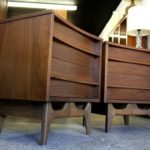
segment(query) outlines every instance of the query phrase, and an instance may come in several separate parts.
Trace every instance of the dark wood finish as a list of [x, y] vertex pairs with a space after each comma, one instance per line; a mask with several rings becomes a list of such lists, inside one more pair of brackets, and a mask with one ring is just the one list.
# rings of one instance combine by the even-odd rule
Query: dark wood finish
[[[65, 97], [85, 99], [89, 99], [99, 101], [100, 99], [100, 90], [94, 90], [96, 89], [100, 89], [101, 77], [100, 79], [101, 73], [101, 52], [102, 40], [86, 32], [81, 30], [64, 20], [60, 17], [56, 15], [51, 11], [44, 11], [44, 12], [21, 16], [8, 19], [4, 21], [0, 22], [0, 34], [1, 32], [0, 43], [1, 47], [0, 48], [1, 55], [0, 56], [0, 98], [5, 99], [11, 99], [39, 101], [52, 101], [51, 97], [56, 97], [60, 98]], [[52, 89], [55, 87], [57, 89]], [[65, 94], [63, 94], [65, 90]]]
[[107, 118], [106, 121], [107, 119], [105, 126], [106, 124], [105, 129], [105, 131], [108, 132], [111, 126], [112, 120], [116, 115], [123, 115], [124, 119], [124, 121], [125, 125], [129, 125], [129, 115], [138, 115], [143, 116], [147, 115], [150, 116], [150, 107], [147, 109], [143, 109], [139, 108], [136, 104], [129, 104], [123, 109], [119, 109], [113, 108], [115, 107], [111, 104], [108, 104], [107, 116], [105, 117]]
[[8, 0], [0, 0], [0, 20], [5, 19], [7, 16], [7, 6]]
[[[120, 110], [120, 111], [124, 109], [124, 104], [119, 104], [119, 107], [118, 105], [116, 109], [113, 105], [115, 104], [101, 103], [92, 103], [92, 112], [98, 114], [105, 115], [105, 132], [108, 132], [111, 127], [112, 121], [112, 120], [116, 114], [115, 110]], [[124, 124], [127, 125], [129, 124], [129, 117], [128, 115], [130, 114], [125, 114], [124, 116], [123, 114], [124, 120]], [[126, 105], [125, 106], [126, 108]]]
[[121, 102], [128, 103], [134, 103], [136, 100], [136, 103], [150, 103], [150, 55], [150, 51], [145, 49], [137, 49], [132, 47], [122, 46], [121, 46], [117, 44], [109, 43], [105, 43], [104, 50], [104, 55], [105, 59], [103, 63], [105, 72], [104, 71], [103, 75], [105, 78], [103, 82], [103, 88], [104, 86], [103, 95], [103, 100], [108, 103], [116, 103], [123, 103]]
[[147, 89], [147, 90], [149, 89], [150, 91], [150, 77], [146, 76], [147, 77], [143, 76], [142, 76], [123, 74], [109, 73], [108, 76], [108, 87], [121, 87], [137, 89], [144, 89], [142, 90]]
[[40, 119], [41, 117], [42, 111], [42, 107], [40, 107], [44, 104], [43, 103], [37, 102], [38, 103], [32, 102], [28, 103], [30, 102], [26, 101], [28, 102], [24, 101], [20, 101], [22, 102], [17, 101], [13, 100], [15, 101], [7, 100], [1, 100], [0, 103], [0, 114], [5, 115], [10, 115], [14, 116], [23, 117], [31, 118]]
[[[1, 52], [0, 59], [0, 84], [1, 82], [0, 91], [0, 98], [9, 99], [23, 99], [27, 100], [46, 101], [47, 89], [47, 82], [50, 82], [47, 78], [48, 71], [48, 67], [50, 64], [49, 60], [49, 56], [51, 52], [50, 45], [53, 43], [49, 43], [50, 39], [50, 26], [52, 23], [51, 16], [52, 18], [53, 14], [47, 14], [45, 15], [39, 16], [31, 18], [26, 18], [21, 20], [17, 20], [5, 23], [0, 23], [0, 34], [1, 32], [0, 41], [0, 46], [1, 44], [0, 51]], [[8, 43], [9, 40], [9, 45]]]
[[78, 76], [80, 76], [81, 81], [79, 82], [86, 82], [93, 83], [91, 82], [95, 83], [93, 82], [97, 83], [96, 82], [94, 78], [94, 69], [91, 69], [83, 67], [79, 65], [78, 65], [68, 62], [58, 59], [54, 58], [52, 60], [52, 66], [53, 64], [52, 68], [53, 70], [51, 76], [55, 78], [55, 76], [59, 78], [59, 75], [61, 79], [61, 75], [62, 76], [67, 79], [74, 80], [78, 81]]
[[0, 133], [1, 133], [4, 121], [6, 116], [4, 115], [0, 115]]
[[112, 46], [110, 44], [108, 58], [111, 60], [116, 60], [116, 61], [118, 60], [119, 61], [133, 63], [137, 64], [150, 65], [149, 55], [150, 51], [146, 50], [144, 52], [144, 48], [143, 50], [141, 49], [142, 50], [137, 49], [137, 51], [135, 48], [135, 50], [131, 48], [131, 49], [127, 47], [117, 47], [117, 45], [115, 46], [116, 45]]
[[56, 58], [63, 61], [63, 60], [69, 63], [75, 64], [80, 66], [82, 67], [94, 69], [94, 57], [93, 57], [90, 55], [84, 52], [84, 51], [82, 52], [79, 50], [60, 41], [61, 40], [54, 39], [53, 43], [54, 41], [53, 48], [56, 49], [52, 52], [53, 58], [57, 59]]
[[144, 77], [142, 76], [149, 77], [150, 71], [150, 67], [147, 65], [143, 65], [131, 63], [118, 61], [112, 60], [113, 61], [109, 61], [108, 68], [109, 73], [125, 74], [130, 75], [139, 76]]
[[[150, 111], [150, 109], [144, 110], [141, 109], [136, 106], [136, 104], [145, 104], [149, 105], [150, 103], [150, 50], [146, 49], [138, 49], [133, 47], [125, 46], [108, 42], [105, 42], [103, 46], [102, 59], [102, 87], [101, 91], [102, 99], [103, 103], [96, 104], [92, 104], [92, 112], [95, 113], [102, 114], [106, 115], [105, 130], [107, 133], [111, 126], [111, 121], [115, 115], [123, 115], [124, 117], [124, 121], [125, 125], [129, 125], [129, 116], [127, 115], [149, 115]], [[118, 108], [118, 109], [113, 106], [115, 104], [119, 104], [120, 106], [118, 107], [121, 107], [128, 104], [128, 105], [125, 109]]]
[[114, 113], [112, 108], [113, 106], [109, 104], [107, 105], [106, 114], [105, 127], [105, 132], [108, 132], [111, 127], [111, 122], [114, 116]]
[[150, 98], [150, 89], [146, 90], [145, 89], [141, 90], [137, 89], [133, 89], [129, 87], [128, 88], [124, 87], [120, 88], [121, 87], [116, 88], [113, 87], [109, 88], [108, 87], [107, 100], [109, 102], [111, 102], [112, 99], [113, 103], [115, 101], [119, 103], [121, 101], [128, 103], [132, 103], [132, 99], [134, 102], [135, 100], [137, 104], [140, 100], [141, 101], [144, 103], [146, 101], [148, 102]]
[[65, 105], [61, 108], [57, 109], [53, 108], [51, 103], [47, 102], [38, 102], [32, 101], [34, 102], [26, 101], [19, 101], [5, 100], [1, 100], [0, 103], [0, 132], [2, 129], [3, 123], [6, 115], [11, 115], [21, 117], [25, 117], [37, 119], [41, 120], [41, 139], [39, 142], [39, 144], [43, 144], [42, 145], [47, 143], [49, 127], [53, 120], [53, 119], [57, 118], [68, 117], [81, 117], [81, 116], [85, 118], [85, 120], [86, 134], [90, 134], [90, 120], [91, 104], [89, 103], [85, 103], [85, 107], [83, 108], [79, 108], [74, 104], [76, 103], [65, 103]]
[[[50, 90], [51, 88], [50, 93], [50, 95], [53, 97], [69, 97], [80, 98], [95, 99], [99, 96], [97, 94], [95, 97], [94, 92], [94, 90], [95, 86], [92, 87], [91, 85], [78, 83], [71, 82], [59, 80], [52, 80], [51, 83]], [[51, 98], [51, 101], [53, 101], [53, 98]]]
[[129, 125], [129, 115], [123, 115], [124, 120], [124, 124], [127, 125]]
[[[0, 84], [1, 82], [0, 91], [0, 102], [2, 101], [0, 112], [0, 115], [12, 115], [26, 117], [36, 118], [41, 120], [41, 139], [40, 144], [46, 144], [47, 142], [49, 125], [54, 118], [84, 116], [86, 128], [86, 133], [90, 134], [90, 122], [89, 117], [91, 109], [89, 102], [100, 102], [101, 96], [100, 90], [101, 78], [101, 62], [102, 54], [101, 56], [102, 39], [88, 33], [76, 27], [55, 14], [53, 11], [44, 11], [7, 19], [0, 22]], [[60, 110], [54, 110], [51, 105], [51, 102], [57, 102], [64, 102], [67, 104]], [[87, 103], [85, 109], [78, 109], [73, 103], [75, 102], [83, 102]], [[2, 126], [2, 120], [0, 123]]]

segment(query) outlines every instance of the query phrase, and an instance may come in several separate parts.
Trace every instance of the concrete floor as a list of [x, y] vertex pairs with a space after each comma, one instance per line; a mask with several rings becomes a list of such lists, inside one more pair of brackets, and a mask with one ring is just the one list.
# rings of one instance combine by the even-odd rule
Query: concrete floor
[[22, 118], [12, 117], [8, 117], [4, 123], [4, 127], [0, 136], [0, 150], [150, 150], [150, 119], [148, 118], [133, 116], [130, 117], [130, 126], [123, 126], [123, 118], [120, 116], [116, 116], [113, 121], [113, 125], [109, 133], [104, 133], [104, 116], [91, 114], [91, 119], [92, 126], [91, 131], [91, 135], [89, 136], [85, 134], [85, 129], [82, 125], [82, 118], [58, 119], [54, 120], [51, 126], [49, 134], [48, 144], [44, 146], [37, 145], [37, 141], [40, 137], [40, 122], [36, 120], [31, 120]]

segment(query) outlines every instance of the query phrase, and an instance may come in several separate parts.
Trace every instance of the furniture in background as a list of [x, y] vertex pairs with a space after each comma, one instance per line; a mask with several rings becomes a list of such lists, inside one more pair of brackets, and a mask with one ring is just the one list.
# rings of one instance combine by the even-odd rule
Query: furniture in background
[[47, 141], [49, 125], [54, 118], [63, 117], [83, 116], [86, 127], [86, 131], [89, 135], [90, 129], [89, 115], [91, 110], [90, 102], [100, 102], [101, 67], [101, 54], [102, 40], [99, 38], [79, 29], [70, 23], [64, 20], [52, 11], [44, 11], [40, 12], [34, 13], [4, 20], [0, 22], [0, 97], [0, 128], [1, 130], [4, 119], [7, 115], [11, 115], [41, 119], [41, 144], [46, 144]]
[[102, 57], [102, 88], [101, 94], [103, 103], [98, 103], [92, 104], [92, 113], [105, 114], [106, 116], [106, 122], [105, 131], [107, 132], [111, 125], [112, 118], [116, 115], [124, 115], [125, 124], [129, 124], [128, 115], [150, 115], [150, 51], [147, 49], [139, 49], [132, 47], [116, 44], [109, 42], [105, 42], [103, 46]]
[[128, 11], [127, 18], [127, 34], [133, 36], [137, 37], [136, 38], [136, 48], [143, 48], [142, 41], [143, 41], [142, 38], [144, 36], [148, 36], [150, 33], [150, 23], [149, 14], [150, 12], [148, 8], [144, 6], [133, 6], [135, 7], [131, 7]]
[[8, 0], [0, 0], [0, 20], [3, 19], [5, 19], [7, 16], [7, 4]]
[[[125, 15], [119, 22], [111, 32], [109, 36], [109, 41], [114, 43], [124, 45], [131, 46], [135, 47], [136, 45], [136, 37], [128, 35], [127, 34], [127, 15]], [[142, 44], [143, 48], [147, 48], [147, 36], [143, 36], [142, 39]]]

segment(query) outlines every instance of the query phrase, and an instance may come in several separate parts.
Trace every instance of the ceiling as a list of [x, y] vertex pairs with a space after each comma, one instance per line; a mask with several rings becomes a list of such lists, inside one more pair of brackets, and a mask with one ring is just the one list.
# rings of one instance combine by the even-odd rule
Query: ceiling
[[68, 13], [68, 19], [72, 22], [77, 26], [93, 34], [98, 35], [99, 35], [112, 15], [113, 12], [117, 7], [121, 1], [122, 0], [77, 0], [76, 2], [78, 6], [78, 7], [77, 11], [71, 12]]
[[68, 14], [68, 20], [70, 21], [77, 26], [86, 31], [96, 35], [99, 35], [108, 21], [112, 14], [112, 13], [117, 7], [121, 1], [122, 0], [8, 0], [11, 1], [18, 1], [37, 2], [45, 3], [62, 4], [72, 4], [70, 5], [76, 4], [78, 7], [76, 11], [69, 11]]

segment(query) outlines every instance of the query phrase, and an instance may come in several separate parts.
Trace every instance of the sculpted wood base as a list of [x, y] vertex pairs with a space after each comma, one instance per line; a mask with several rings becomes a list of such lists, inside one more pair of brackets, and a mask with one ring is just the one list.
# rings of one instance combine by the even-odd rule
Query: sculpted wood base
[[47, 142], [48, 137], [49, 127], [53, 120], [53, 119], [57, 118], [70, 117], [83, 117], [86, 129], [86, 134], [90, 134], [90, 122], [91, 104], [89, 103], [84, 103], [84, 108], [81, 108], [74, 103], [64, 103], [63, 107], [61, 109], [55, 110], [52, 105], [52, 103], [48, 102], [41, 103], [41, 102], [36, 103], [38, 102], [14, 101], [6, 101], [6, 100], [0, 102], [0, 132], [2, 129], [3, 123], [5, 118], [7, 115], [11, 115], [20, 117], [24, 117], [37, 119], [41, 120], [41, 139], [39, 142], [39, 144], [46, 144]]

